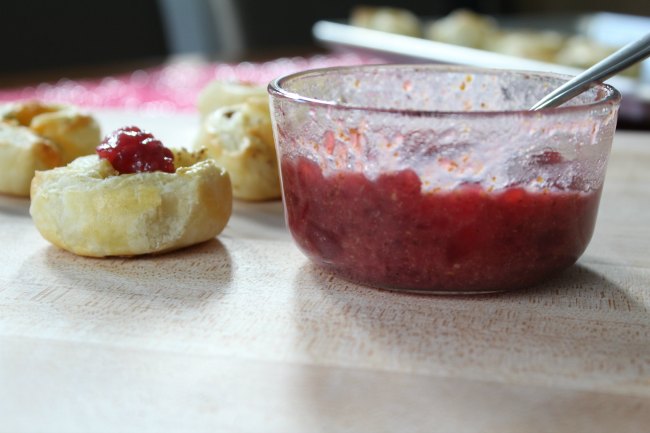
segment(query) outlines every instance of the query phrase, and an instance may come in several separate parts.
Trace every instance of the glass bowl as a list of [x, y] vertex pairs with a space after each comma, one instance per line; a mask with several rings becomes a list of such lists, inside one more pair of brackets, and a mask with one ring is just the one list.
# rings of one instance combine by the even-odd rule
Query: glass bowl
[[609, 85], [597, 85], [561, 107], [532, 112], [527, 108], [570, 77], [553, 74], [428, 65], [376, 65], [311, 70], [278, 78], [269, 84], [273, 125], [279, 159], [287, 224], [298, 247], [314, 262], [349, 280], [374, 287], [422, 292], [463, 294], [509, 290], [531, 286], [574, 264], [592, 237], [621, 95]]

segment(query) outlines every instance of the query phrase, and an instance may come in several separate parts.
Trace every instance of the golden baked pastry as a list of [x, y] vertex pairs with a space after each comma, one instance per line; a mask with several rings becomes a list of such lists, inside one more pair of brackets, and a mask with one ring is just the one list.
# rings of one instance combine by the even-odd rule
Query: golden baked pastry
[[466, 9], [457, 9], [448, 15], [429, 24], [424, 33], [428, 39], [449, 44], [459, 45], [474, 48], [483, 48], [486, 43], [490, 41], [498, 34], [499, 30], [496, 21], [490, 17], [484, 15], [480, 15]]
[[486, 38], [484, 44], [485, 49], [491, 51], [512, 56], [521, 57], [548, 62], [555, 62], [557, 54], [565, 44], [566, 38], [567, 37], [556, 31], [506, 31], [495, 34], [492, 38]]
[[30, 184], [36, 170], [46, 170], [61, 165], [62, 161], [59, 150], [50, 140], [40, 137], [28, 128], [18, 125], [0, 122], [0, 193], [4, 193], [21, 196], [29, 196]]
[[79, 255], [96, 257], [113, 256], [128, 256], [169, 251], [212, 239], [223, 230], [229, 219], [232, 208], [232, 193], [228, 174], [212, 160], [201, 160], [202, 155], [177, 150], [174, 160], [175, 172], [156, 171], [121, 174], [107, 160], [94, 155], [79, 158], [66, 166], [36, 173], [32, 183], [30, 212], [38, 230], [47, 240], [64, 249]]
[[74, 107], [54, 104], [45, 104], [35, 101], [7, 104], [0, 111], [0, 119], [6, 122], [15, 123], [30, 128], [37, 134], [52, 141], [60, 149], [61, 159], [63, 164], [67, 163], [80, 156], [92, 154], [101, 139], [99, 125], [93, 117], [80, 111]]
[[0, 192], [28, 197], [30, 184], [36, 170], [44, 170], [63, 165], [80, 156], [93, 153], [100, 140], [99, 124], [90, 116], [79, 112], [71, 107], [35, 102], [25, 102], [0, 105]]
[[558, 53], [556, 61], [561, 64], [564, 64], [578, 68], [585, 69], [593, 65], [606, 57], [616, 51], [615, 47], [606, 46], [584, 36], [573, 36], [568, 39], [566, 43]]
[[350, 25], [386, 32], [417, 37], [421, 36], [421, 29], [420, 20], [413, 13], [405, 9], [392, 7], [358, 6], [351, 11], [350, 18]]
[[247, 102], [251, 101], [257, 104], [269, 104], [268, 94], [265, 87], [247, 83], [217, 81], [213, 81], [204, 88], [200, 93], [198, 97], [197, 106], [202, 118], [204, 118], [216, 110], [223, 107]]
[[[466, 9], [458, 9], [445, 16], [427, 24], [425, 31], [425, 37], [435, 41], [485, 50], [502, 54], [569, 66], [584, 69], [589, 67], [616, 51], [616, 47], [608, 46], [582, 35], [568, 35], [555, 30], [543, 30], [532, 28], [514, 28], [506, 26], [499, 26], [498, 21], [487, 15], [478, 14]], [[640, 69], [639, 64], [627, 69], [624, 74], [634, 77], [639, 75]]]
[[281, 192], [279, 174], [268, 101], [266, 97], [264, 99], [250, 98], [245, 102], [232, 105], [227, 105], [217, 109], [203, 119], [196, 146], [207, 150], [208, 157], [212, 158], [230, 174], [234, 197], [246, 200], [266, 200], [280, 198]]

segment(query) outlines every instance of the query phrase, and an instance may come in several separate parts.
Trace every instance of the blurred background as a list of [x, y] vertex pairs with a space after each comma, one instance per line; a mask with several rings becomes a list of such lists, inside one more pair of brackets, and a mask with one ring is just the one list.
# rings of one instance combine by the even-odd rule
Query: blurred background
[[250, 60], [265, 59], [280, 55], [309, 54], [322, 49], [314, 45], [311, 33], [313, 23], [321, 19], [339, 19], [348, 17], [352, 8], [360, 4], [380, 6], [395, 6], [408, 9], [420, 16], [430, 17], [443, 16], [458, 8], [468, 8], [481, 13], [505, 15], [518, 14], [566, 14], [605, 11], [650, 16], [650, 1], [630, 0], [607, 1], [603, 0], [540, 0], [533, 2], [522, 0], [425, 0], [375, 1], [331, 0], [315, 2], [300, 0], [272, 1], [256, 0], [120, 0], [102, 1], [70, 0], [54, 2], [47, 0], [23, 0], [19, 2], [3, 2], [0, 18], [0, 37], [3, 42], [3, 54], [0, 58], [0, 75], [78, 66], [101, 65], [147, 59], [161, 59], [173, 54], [200, 53], [219, 60]]
[[[281, 58], [317, 59], [312, 55], [329, 52], [314, 40], [311, 29], [318, 20], [351, 21], [358, 26], [376, 28], [377, 22], [386, 24], [384, 18], [374, 19], [370, 26], [351, 18], [359, 6], [400, 8], [410, 12], [419, 27], [418, 35], [450, 44], [463, 45], [469, 34], [477, 45], [465, 45], [522, 58], [526, 57], [581, 69], [590, 66], [623, 44], [645, 32], [650, 24], [650, 0], [589, 1], [571, 0], [414, 0], [331, 0], [314, 2], [303, 0], [266, 1], [262, 0], [122, 0], [100, 1], [76, 0], [22, 0], [18, 2], [4, 2], [0, 11], [0, 38], [3, 52], [0, 60], [0, 100], [42, 98], [84, 105], [140, 105], [146, 97], [151, 104], [164, 104], [177, 107], [193, 106], [196, 92], [217, 75], [211, 67], [224, 63], [259, 62]], [[650, 59], [629, 74], [639, 85], [632, 90], [621, 89], [624, 95], [619, 124], [627, 128], [650, 129]], [[500, 25], [512, 21], [514, 30], [529, 27], [534, 22], [538, 33], [509, 35], [505, 32], [497, 39], [480, 32], [490, 21], [490, 16], [498, 16]], [[426, 32], [425, 27], [443, 19], [459, 9], [470, 10], [481, 15], [454, 21], [453, 30], [443, 24], [443, 37], [453, 36], [452, 40], [441, 39]], [[570, 41], [557, 32], [541, 37], [550, 28], [570, 34], [576, 32], [576, 17], [590, 16], [602, 25], [589, 27], [588, 37], [599, 45], [579, 39]], [[258, 69], [250, 76], [236, 78], [257, 82], [288, 71]], [[115, 92], [103, 78], [121, 76], [121, 95]], [[188, 69], [174, 76], [175, 84], [164, 78], [178, 70], [160, 66], [184, 64]], [[590, 15], [595, 12], [611, 12], [625, 15], [603, 24], [601, 18], [607, 14]], [[158, 70], [158, 75], [147, 75], [147, 83], [131, 73]], [[97, 79], [81, 89], [74, 80]], [[392, 58], [382, 53], [377, 61], [412, 61]], [[58, 83], [51, 90], [40, 83]], [[178, 76], [187, 77], [181, 87]], [[641, 21], [639, 29], [630, 24]], [[329, 44], [340, 49], [342, 44]], [[323, 67], [315, 62], [310, 67]], [[164, 93], [160, 85], [168, 85]]]

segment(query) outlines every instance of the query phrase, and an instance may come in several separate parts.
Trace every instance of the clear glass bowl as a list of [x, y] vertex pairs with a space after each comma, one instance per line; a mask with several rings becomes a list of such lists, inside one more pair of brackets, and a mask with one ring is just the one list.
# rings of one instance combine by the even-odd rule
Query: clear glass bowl
[[276, 79], [269, 84], [274, 131], [279, 158], [287, 223], [296, 243], [311, 260], [352, 281], [382, 288], [441, 293], [469, 293], [501, 291], [531, 286], [573, 264], [584, 251], [592, 235], [621, 97], [611, 86], [597, 85], [560, 108], [531, 112], [527, 108], [570, 77], [552, 74], [476, 69], [431, 65], [375, 65], [311, 70]]

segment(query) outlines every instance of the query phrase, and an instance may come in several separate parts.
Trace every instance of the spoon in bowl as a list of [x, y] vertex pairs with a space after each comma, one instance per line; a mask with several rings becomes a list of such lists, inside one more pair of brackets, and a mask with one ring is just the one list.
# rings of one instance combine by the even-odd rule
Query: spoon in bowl
[[586, 70], [547, 95], [530, 108], [530, 111], [536, 111], [545, 108], [557, 107], [572, 98], [588, 89], [593, 82], [605, 80], [616, 74], [622, 70], [650, 56], [650, 32], [639, 39], [630, 43]]

